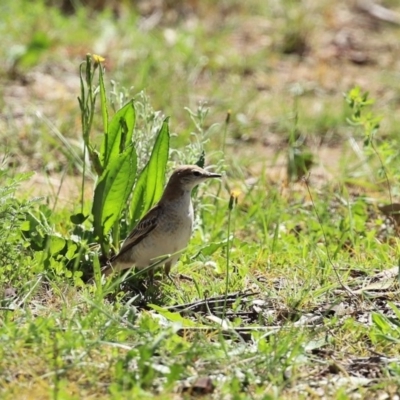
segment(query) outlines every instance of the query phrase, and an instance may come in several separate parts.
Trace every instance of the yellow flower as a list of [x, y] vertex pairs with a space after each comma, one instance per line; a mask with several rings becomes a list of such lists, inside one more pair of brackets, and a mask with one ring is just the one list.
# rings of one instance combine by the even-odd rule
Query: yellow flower
[[235, 189], [236, 190], [232, 190], [230, 194], [229, 205], [229, 209], [232, 210], [234, 204], [237, 204], [238, 200], [238, 198], [241, 193], [239, 190]]
[[105, 58], [99, 55], [93, 54], [91, 56], [95, 64], [99, 64], [104, 62], [105, 60]]

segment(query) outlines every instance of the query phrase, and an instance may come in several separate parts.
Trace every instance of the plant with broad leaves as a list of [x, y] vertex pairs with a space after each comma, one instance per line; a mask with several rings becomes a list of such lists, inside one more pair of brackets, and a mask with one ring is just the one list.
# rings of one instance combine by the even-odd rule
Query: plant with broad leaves
[[[112, 243], [116, 249], [120, 240], [120, 227], [124, 224], [124, 233], [161, 197], [169, 152], [169, 134], [168, 119], [164, 120], [156, 136], [151, 154], [146, 164], [142, 170], [138, 171], [137, 141], [144, 139], [136, 136], [136, 113], [134, 100], [130, 100], [110, 118], [108, 108], [107, 93], [104, 81], [104, 68], [102, 64], [103, 60], [100, 56], [87, 55], [86, 60], [82, 63], [80, 71], [81, 93], [79, 100], [81, 112], [82, 134], [84, 145], [84, 161], [88, 153], [90, 166], [85, 165], [83, 169], [82, 184], [81, 212], [70, 219], [77, 224], [81, 224], [86, 220], [90, 221], [93, 240], [98, 241], [104, 256], [108, 255]], [[91, 168], [97, 177], [93, 195], [93, 203], [90, 216], [83, 215], [84, 205], [84, 177], [86, 168]], [[98, 150], [91, 136], [92, 127], [96, 111], [96, 102], [99, 97], [102, 120], [102, 141]]]

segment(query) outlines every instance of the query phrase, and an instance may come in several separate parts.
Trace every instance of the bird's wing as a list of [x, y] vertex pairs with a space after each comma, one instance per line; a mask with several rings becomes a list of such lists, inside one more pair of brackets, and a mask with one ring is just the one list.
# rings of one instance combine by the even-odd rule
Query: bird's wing
[[158, 223], [159, 219], [159, 215], [161, 211], [161, 206], [157, 205], [148, 212], [140, 221], [125, 240], [118, 254], [111, 257], [109, 261], [112, 262], [116, 260], [123, 254], [124, 254], [141, 241], [153, 230], [155, 229]]

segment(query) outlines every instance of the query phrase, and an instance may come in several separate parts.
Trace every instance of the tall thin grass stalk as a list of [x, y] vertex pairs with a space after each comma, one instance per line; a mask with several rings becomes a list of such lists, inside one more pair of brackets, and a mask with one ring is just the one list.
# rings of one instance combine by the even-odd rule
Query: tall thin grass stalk
[[228, 216], [227, 239], [227, 243], [226, 252], [227, 250], [226, 259], [226, 268], [225, 287], [224, 300], [223, 315], [222, 321], [224, 321], [226, 313], [226, 306], [230, 280], [230, 253], [231, 241], [233, 237], [231, 239], [231, 233], [232, 211], [234, 206], [237, 202], [238, 193], [232, 190], [230, 197], [228, 207]]

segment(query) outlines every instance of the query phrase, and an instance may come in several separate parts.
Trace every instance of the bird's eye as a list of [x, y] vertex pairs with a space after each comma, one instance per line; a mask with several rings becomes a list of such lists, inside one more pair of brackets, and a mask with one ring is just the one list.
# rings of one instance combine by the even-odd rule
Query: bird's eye
[[198, 171], [193, 171], [193, 175], [195, 176], [199, 176], [202, 174]]

